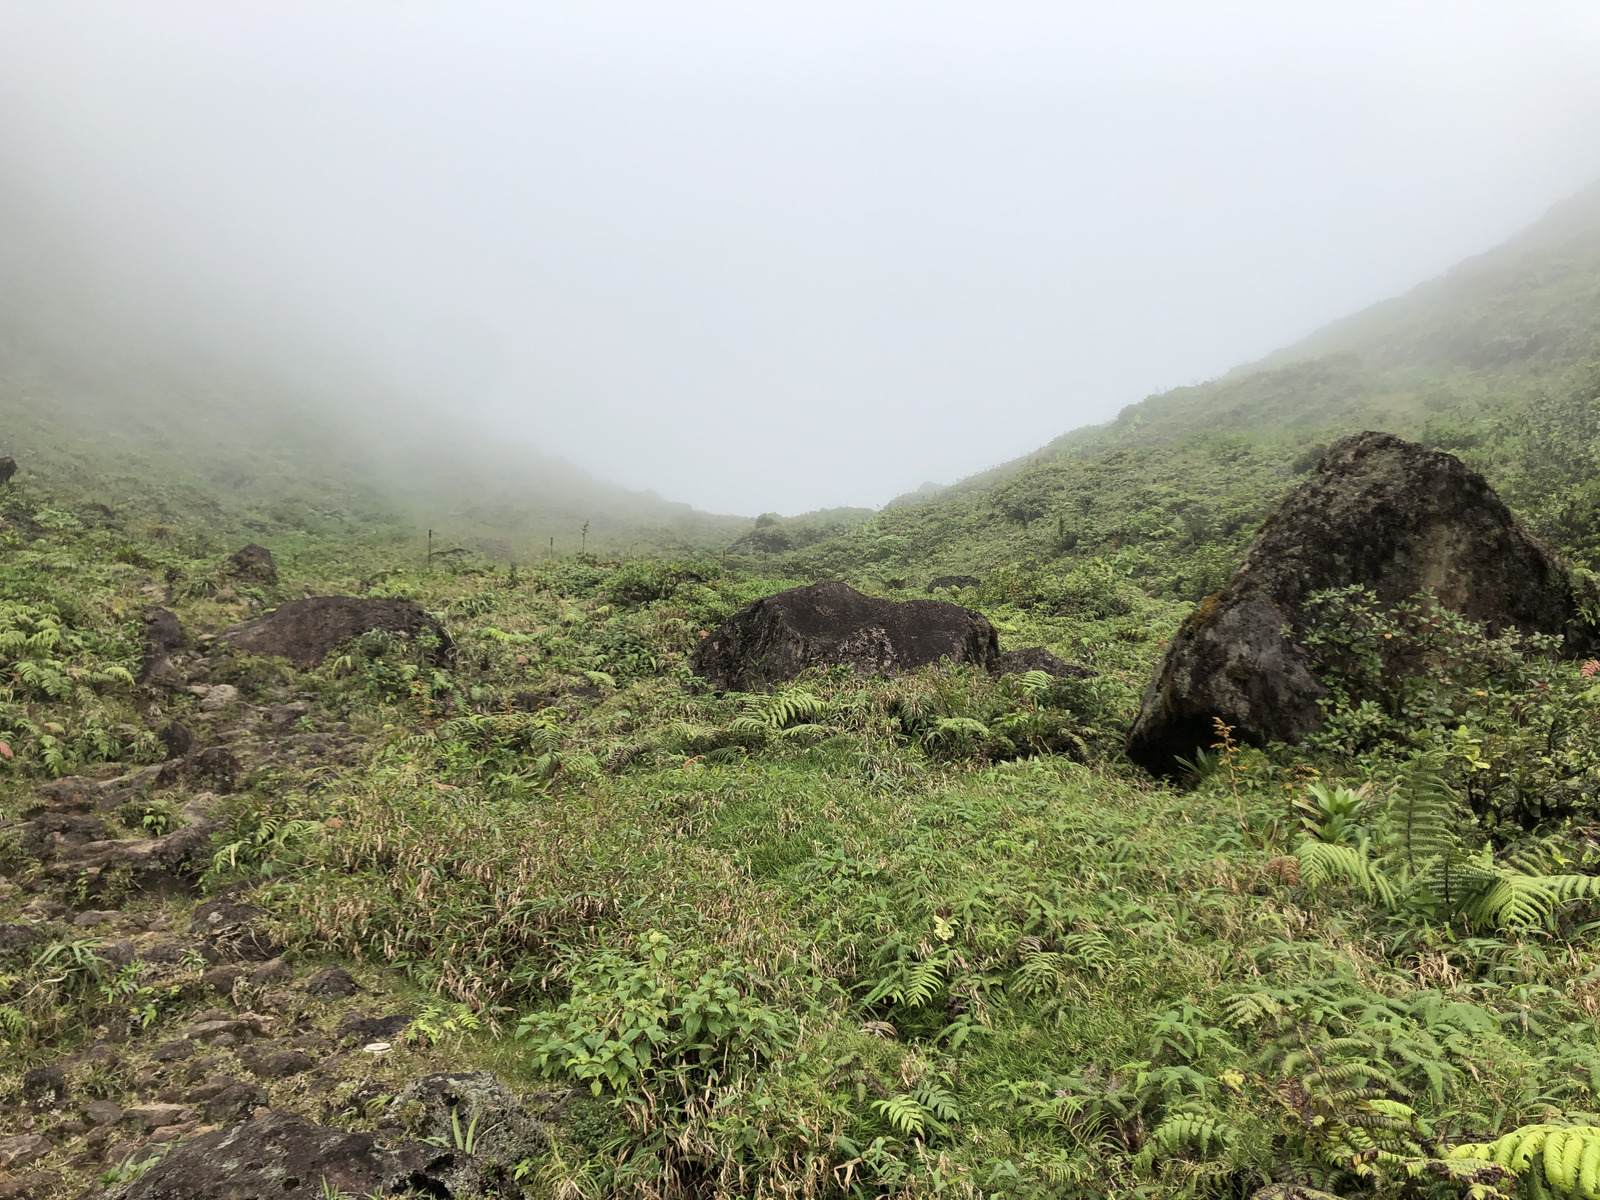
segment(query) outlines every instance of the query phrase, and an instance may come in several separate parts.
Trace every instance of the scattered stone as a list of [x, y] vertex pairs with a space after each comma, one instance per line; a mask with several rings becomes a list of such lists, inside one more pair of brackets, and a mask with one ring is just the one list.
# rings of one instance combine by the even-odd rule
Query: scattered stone
[[47, 812], [31, 820], [23, 829], [20, 840], [20, 848], [24, 854], [42, 860], [55, 858], [70, 850], [97, 842], [106, 837], [108, 830], [103, 822], [93, 817], [61, 812]]
[[121, 1121], [124, 1115], [122, 1107], [111, 1101], [102, 1099], [93, 1101], [86, 1105], [84, 1111], [86, 1117], [91, 1124], [97, 1126], [109, 1126], [114, 1125]]
[[990, 672], [997, 675], [1021, 674], [1031, 671], [1041, 671], [1056, 677], [1083, 679], [1092, 677], [1097, 673], [1083, 666], [1066, 662], [1044, 647], [1035, 646], [1009, 651], [998, 656], [990, 665]]
[[47, 940], [44, 934], [35, 926], [28, 924], [0, 924], [0, 958], [13, 956], [27, 951]]
[[219, 793], [228, 794], [236, 789], [241, 766], [235, 755], [224, 746], [213, 746], [192, 753], [176, 763], [169, 761], [165, 766], [182, 780], [193, 785], [208, 787]]
[[87, 910], [76, 917], [73, 922], [74, 926], [81, 927], [90, 927], [115, 921], [122, 915], [118, 912], [109, 910]]
[[29, 1069], [24, 1075], [22, 1089], [23, 1099], [36, 1110], [60, 1107], [68, 1098], [68, 1087], [65, 1073], [59, 1065], [47, 1064]]
[[441, 656], [449, 653], [454, 646], [440, 623], [410, 600], [351, 597], [315, 597], [289, 601], [272, 612], [228, 629], [222, 636], [231, 646], [249, 653], [285, 657], [302, 670], [318, 665], [339, 644], [374, 629], [414, 638], [427, 633], [438, 639]]
[[212, 713], [220, 711], [237, 701], [239, 693], [236, 686], [228, 684], [217, 684], [208, 688], [199, 705], [201, 712]]
[[196, 736], [185, 723], [175, 719], [161, 729], [158, 736], [165, 747], [167, 760], [182, 759], [195, 749], [197, 742]]
[[206, 1101], [204, 1107], [204, 1119], [211, 1124], [227, 1124], [244, 1119], [256, 1108], [267, 1106], [269, 1097], [266, 1089], [256, 1085], [238, 1081], [234, 1081]]
[[277, 1052], [255, 1060], [255, 1064], [249, 1068], [260, 1078], [279, 1079], [299, 1074], [311, 1069], [315, 1064], [309, 1055], [299, 1050], [286, 1050]]
[[7, 1179], [0, 1179], [0, 1200], [43, 1200], [47, 1197], [57, 1195], [57, 1189], [63, 1179], [59, 1173], [51, 1171], [37, 1171]]
[[227, 568], [230, 574], [241, 579], [270, 585], [278, 583], [278, 575], [274, 558], [268, 549], [252, 543], [241, 548], [227, 559]]
[[349, 972], [339, 967], [327, 967], [313, 974], [305, 985], [306, 992], [310, 995], [321, 998], [341, 998], [349, 996], [359, 990], [359, 985]]
[[234, 965], [224, 965], [211, 968], [202, 975], [203, 985], [221, 994], [231, 994], [235, 982], [246, 974], [245, 968]]
[[160, 892], [184, 889], [197, 862], [209, 862], [211, 835], [222, 823], [203, 821], [155, 838], [119, 840], [107, 839], [74, 843], [57, 849], [45, 872], [47, 877], [64, 882], [86, 882], [90, 894], [94, 894], [96, 881], [114, 873], [128, 877], [140, 890]]
[[157, 1103], [138, 1106], [127, 1109], [124, 1114], [124, 1120], [149, 1130], [164, 1126], [178, 1124], [190, 1117], [192, 1110], [183, 1104], [171, 1103]]
[[21, 1134], [0, 1139], [0, 1167], [12, 1167], [26, 1165], [49, 1153], [54, 1148], [52, 1143], [42, 1135], [32, 1134]]
[[276, 982], [291, 981], [295, 974], [280, 956], [261, 964], [250, 973], [250, 982], [252, 986], [260, 988]]
[[170, 939], [152, 943], [139, 951], [138, 957], [143, 961], [155, 964], [181, 964], [189, 956], [197, 956], [208, 963], [215, 963], [220, 957], [215, 949], [200, 939]]
[[868, 597], [843, 583], [832, 581], [782, 591], [746, 606], [702, 640], [690, 658], [691, 669], [718, 690], [756, 691], [793, 678], [809, 667], [848, 665], [865, 674], [890, 674], [935, 664], [947, 657], [952, 664], [972, 663], [985, 667], [998, 653], [997, 635], [987, 619], [977, 612], [943, 601], [921, 600], [899, 602]]
[[344, 1015], [337, 1027], [336, 1034], [341, 1040], [368, 1043], [392, 1040], [405, 1030], [415, 1019], [414, 1015], [398, 1013], [377, 1017], [351, 1012]]
[[100, 783], [92, 778], [78, 776], [68, 776], [39, 786], [35, 790], [36, 803], [24, 812], [25, 816], [32, 817], [41, 812], [51, 812], [85, 814], [93, 810], [100, 792]]
[[239, 1200], [296, 1193], [310, 1196], [339, 1193], [359, 1196], [407, 1192], [464, 1200], [486, 1194], [483, 1170], [471, 1157], [455, 1150], [415, 1143], [384, 1150], [373, 1134], [320, 1126], [290, 1113], [273, 1112], [257, 1119], [202, 1135], [174, 1149], [132, 1183], [109, 1193], [112, 1200]]
[[189, 928], [190, 933], [203, 935], [235, 958], [261, 963], [275, 956], [276, 950], [261, 924], [266, 915], [265, 910], [255, 905], [216, 898], [197, 907]]
[[1175, 758], [1215, 741], [1214, 719], [1228, 723], [1242, 740], [1298, 742], [1322, 725], [1325, 689], [1312, 673], [1302, 640], [1313, 618], [1305, 603], [1313, 592], [1352, 585], [1369, 586], [1385, 604], [1406, 600], [1430, 588], [1443, 606], [1486, 624], [1492, 637], [1509, 628], [1562, 636], [1568, 653], [1592, 653], [1598, 638], [1582, 616], [1585, 600], [1551, 552], [1527, 532], [1482, 477], [1449, 454], [1434, 452], [1384, 433], [1366, 432], [1336, 441], [1311, 476], [1267, 520], [1230, 583], [1200, 604], [1178, 630], [1144, 696], [1128, 745], [1128, 757], [1158, 773], [1172, 773]]
[[175, 1061], [187, 1058], [194, 1054], [195, 1047], [193, 1042], [185, 1039], [180, 1039], [167, 1042], [157, 1047], [151, 1052], [151, 1056], [154, 1060], [164, 1062]]
[[477, 1122], [475, 1153], [491, 1161], [510, 1164], [539, 1155], [550, 1146], [548, 1129], [527, 1112], [518, 1096], [510, 1092], [490, 1071], [473, 1073], [430, 1075], [417, 1079], [401, 1090], [387, 1108], [384, 1125], [402, 1127], [409, 1135], [425, 1141], [439, 1139], [450, 1145], [454, 1128], [467, 1129]]
[[967, 575], [941, 575], [933, 578], [927, 586], [926, 591], [930, 594], [942, 588], [949, 589], [956, 589], [975, 588], [981, 585], [981, 581], [978, 577]]
[[177, 616], [165, 608], [153, 606], [145, 612], [145, 635], [143, 653], [137, 678], [138, 682], [148, 687], [174, 689], [183, 685], [182, 674], [171, 661], [171, 655], [185, 649], [187, 639]]

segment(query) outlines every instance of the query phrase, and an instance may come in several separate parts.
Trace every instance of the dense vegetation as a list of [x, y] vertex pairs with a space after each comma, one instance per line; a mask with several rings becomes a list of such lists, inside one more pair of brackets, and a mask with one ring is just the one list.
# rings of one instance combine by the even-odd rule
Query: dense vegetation
[[[247, 587], [221, 568], [242, 530], [220, 519], [105, 507], [73, 482], [21, 478], [0, 494], [0, 777], [13, 815], [42, 781], [79, 772], [105, 777], [164, 756], [157, 729], [197, 707], [183, 691], [153, 699], [135, 686], [144, 606], [167, 602], [192, 631], [212, 631], [304, 591], [413, 598], [443, 618], [457, 650], [442, 664], [419, 646], [373, 633], [306, 671], [208, 646], [207, 672], [254, 703], [301, 699], [306, 728], [348, 728], [365, 748], [341, 767], [257, 769], [226, 799], [202, 893], [249, 881], [291, 958], [357, 964], [374, 988], [424, 1007], [414, 1038], [438, 1064], [492, 1067], [518, 1086], [577, 1088], [547, 1153], [514, 1165], [523, 1186], [553, 1197], [720, 1195], [1600, 1196], [1600, 663], [1559, 662], [1540, 638], [1498, 637], [1419, 598], [1387, 609], [1359, 589], [1323, 595], [1315, 652], [1332, 690], [1326, 731], [1304, 746], [1245, 749], [1222, 727], [1176, 786], [1152, 781], [1123, 762], [1121, 744], [1162, 643], [1192, 606], [1227, 577], [1263, 514], [1312, 464], [1339, 424], [1289, 430], [1264, 419], [1255, 430], [1184, 429], [1104, 447], [1059, 447], [1030, 465], [928, 504], [762, 525], [725, 557], [562, 557], [516, 566], [469, 554], [431, 562], [374, 527], [268, 529], [284, 582]], [[955, 595], [992, 618], [1006, 647], [1044, 645], [1093, 672], [1082, 680], [934, 668], [889, 681], [818, 671], [771, 695], [711, 695], [686, 667], [697, 638], [749, 600], [824, 575], [901, 598], [957, 570], [983, 577]], [[1572, 355], [1460, 402], [1426, 404], [1415, 431], [1486, 471], [1524, 519], [1584, 568], [1600, 568], [1600, 381]], [[0, 1092], [17, 1092], [24, 1070], [120, 1028], [132, 1047], [156, 1043], [201, 1000], [184, 976], [158, 989], [104, 957], [100, 940], [54, 924], [50, 941], [11, 950], [0, 975]], [[14, 836], [1, 846], [8, 922], [45, 883]], [[127, 837], [172, 826], [190, 797], [183, 789], [117, 810]], [[326, 1113], [368, 1127], [375, 1093], [350, 1082]], [[196, 898], [101, 895], [94, 899], [186, 912]], [[1331, 388], [1338, 366], [1292, 369]], [[106, 1095], [138, 1084], [106, 1075]]]

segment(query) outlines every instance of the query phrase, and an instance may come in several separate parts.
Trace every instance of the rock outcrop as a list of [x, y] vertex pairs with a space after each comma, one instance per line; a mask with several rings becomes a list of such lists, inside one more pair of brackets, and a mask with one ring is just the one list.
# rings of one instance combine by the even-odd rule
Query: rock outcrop
[[1483, 478], [1457, 459], [1381, 433], [1366, 431], [1332, 445], [1314, 473], [1265, 522], [1237, 572], [1221, 591], [1207, 598], [1181, 626], [1148, 688], [1128, 743], [1128, 756], [1155, 772], [1171, 772], [1175, 755], [1187, 755], [1215, 740], [1213, 718], [1221, 718], [1246, 740], [1298, 742], [1321, 725], [1324, 689], [1312, 673], [1301, 639], [1308, 627], [1306, 600], [1316, 591], [1363, 584], [1391, 604], [1430, 589], [1442, 605], [1486, 624], [1493, 636], [1506, 629], [1561, 635], [1570, 653], [1588, 652], [1595, 645], [1595, 632], [1581, 617], [1580, 595], [1554, 555], [1523, 528]]
[[227, 558], [226, 568], [231, 575], [244, 581], [271, 585], [279, 582], [275, 560], [270, 550], [251, 542]]
[[865, 596], [842, 582], [830, 581], [779, 592], [745, 607], [702, 640], [689, 661], [693, 671], [720, 690], [757, 691], [792, 678], [808, 668], [847, 664], [863, 674], [892, 674], [934, 664], [947, 657], [952, 663], [985, 666], [998, 654], [997, 635], [987, 619], [977, 612], [946, 602], [932, 600], [892, 601]]
[[318, 665], [336, 647], [347, 640], [376, 629], [411, 638], [428, 632], [438, 639], [441, 655], [450, 651], [452, 643], [440, 623], [410, 600], [331, 596], [291, 600], [271, 612], [228, 629], [221, 638], [234, 648], [261, 655], [285, 657], [303, 670]]
[[485, 1194], [483, 1171], [471, 1156], [456, 1150], [409, 1141], [389, 1149], [374, 1134], [321, 1126], [289, 1113], [273, 1112], [258, 1118], [196, 1137], [160, 1159], [135, 1182], [110, 1193], [121, 1200], [254, 1200], [287, 1194], [364, 1196], [409, 1193], [451, 1198], [477, 1197]]
[[138, 681], [147, 687], [172, 689], [183, 685], [183, 674], [171, 659], [186, 648], [188, 639], [176, 615], [163, 607], [150, 607], [144, 615], [144, 642]]

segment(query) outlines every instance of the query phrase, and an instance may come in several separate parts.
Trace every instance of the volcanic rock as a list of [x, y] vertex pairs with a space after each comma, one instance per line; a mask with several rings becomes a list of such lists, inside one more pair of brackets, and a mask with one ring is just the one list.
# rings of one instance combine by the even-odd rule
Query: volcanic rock
[[1128, 744], [1129, 757], [1156, 772], [1171, 773], [1176, 755], [1188, 755], [1215, 739], [1213, 720], [1219, 717], [1250, 743], [1297, 742], [1321, 726], [1324, 689], [1312, 673], [1302, 639], [1310, 625], [1306, 601], [1315, 592], [1352, 585], [1369, 586], [1383, 603], [1401, 602], [1428, 588], [1443, 606], [1486, 624], [1491, 637], [1509, 629], [1562, 636], [1568, 653], [1589, 652], [1596, 644], [1596, 632], [1583, 619], [1580, 593], [1551, 552], [1526, 531], [1482, 477], [1449, 454], [1433, 452], [1385, 433], [1365, 432], [1334, 443], [1312, 475], [1265, 522], [1237, 572], [1221, 591], [1207, 598], [1180, 627], [1148, 688]]
[[138, 681], [147, 687], [178, 688], [183, 682], [181, 673], [171, 660], [171, 655], [185, 649], [187, 639], [177, 616], [166, 608], [152, 607], [145, 612], [144, 644]]
[[539, 1155], [550, 1146], [545, 1126], [525, 1110], [519, 1098], [504, 1087], [492, 1072], [482, 1072], [437, 1074], [418, 1078], [399, 1092], [389, 1104], [384, 1125], [400, 1125], [407, 1133], [425, 1141], [450, 1144], [454, 1128], [468, 1129], [476, 1125], [475, 1154], [495, 1163], [511, 1164]]
[[10, 456], [0, 457], [0, 484], [8, 483], [15, 474], [18, 468], [16, 461]]
[[373, 1134], [320, 1126], [289, 1113], [274, 1112], [256, 1119], [203, 1135], [174, 1149], [132, 1183], [108, 1192], [116, 1200], [254, 1200], [287, 1194], [314, 1196], [333, 1194], [360, 1196], [410, 1193], [462, 1200], [484, 1194], [483, 1173], [474, 1160], [460, 1151], [410, 1142], [388, 1150]]
[[1095, 672], [1083, 666], [1066, 662], [1044, 647], [1034, 646], [1004, 652], [991, 662], [989, 668], [996, 675], [1021, 674], [1031, 671], [1041, 671], [1052, 676], [1081, 679], [1093, 677]]
[[689, 660], [692, 670], [719, 690], [757, 691], [793, 678], [810, 667], [849, 665], [862, 674], [892, 674], [937, 663], [947, 657], [952, 664], [972, 663], [984, 667], [998, 655], [997, 635], [987, 619], [977, 612], [943, 601], [921, 600], [898, 602], [865, 596], [842, 582], [830, 581], [780, 592], [746, 606], [702, 640]]
[[235, 648], [256, 654], [285, 657], [302, 670], [318, 665], [336, 646], [367, 631], [381, 630], [411, 638], [427, 633], [439, 639], [439, 654], [449, 653], [453, 644], [438, 621], [409, 600], [330, 596], [293, 600], [264, 615], [228, 629], [221, 638]]
[[241, 548], [227, 559], [226, 568], [229, 573], [240, 579], [268, 584], [276, 584], [278, 580], [277, 568], [272, 554], [268, 549], [252, 543]]

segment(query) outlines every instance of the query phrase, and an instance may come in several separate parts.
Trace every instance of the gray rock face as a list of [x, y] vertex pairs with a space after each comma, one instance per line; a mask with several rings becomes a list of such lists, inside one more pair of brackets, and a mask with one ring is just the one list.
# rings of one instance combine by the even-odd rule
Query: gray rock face
[[316, 666], [339, 644], [368, 631], [381, 630], [412, 638], [429, 631], [439, 638], [442, 654], [451, 648], [451, 642], [440, 623], [410, 600], [331, 596], [291, 600], [267, 614], [228, 629], [221, 637], [235, 648], [256, 654], [285, 657], [302, 669]]
[[411, 1135], [427, 1142], [453, 1144], [454, 1128], [474, 1131], [474, 1154], [487, 1165], [513, 1167], [523, 1159], [536, 1156], [549, 1147], [549, 1136], [544, 1125], [528, 1114], [517, 1096], [506, 1089], [490, 1071], [430, 1075], [417, 1079], [397, 1094], [389, 1106], [384, 1125], [398, 1125]]
[[1568, 653], [1592, 651], [1597, 635], [1581, 616], [1580, 596], [1553, 554], [1524, 529], [1482, 477], [1455, 458], [1382, 433], [1364, 432], [1332, 445], [1316, 470], [1266, 521], [1231, 582], [1196, 608], [1175, 635], [1148, 689], [1128, 744], [1128, 756], [1155, 772], [1171, 772], [1174, 758], [1214, 742], [1213, 718], [1222, 718], [1245, 740], [1298, 742], [1321, 725], [1324, 690], [1312, 674], [1300, 639], [1308, 628], [1306, 599], [1316, 591], [1358, 584], [1368, 586], [1385, 602], [1399, 602], [1430, 588], [1444, 606], [1487, 624], [1492, 634], [1511, 629], [1563, 636]]
[[689, 661], [692, 670], [720, 690], [758, 691], [792, 678], [808, 668], [846, 664], [863, 674], [889, 675], [929, 665], [948, 657], [952, 663], [985, 666], [998, 654], [997, 635], [987, 619], [977, 612], [946, 602], [929, 600], [899, 602], [868, 597], [841, 582], [830, 581], [776, 593], [745, 607], [701, 641]]
[[120, 1200], [258, 1200], [290, 1194], [314, 1197], [333, 1193], [355, 1196], [402, 1194], [414, 1189], [421, 1194], [447, 1198], [477, 1197], [484, 1194], [483, 1173], [471, 1157], [454, 1150], [409, 1142], [389, 1149], [372, 1134], [319, 1126], [288, 1113], [275, 1113], [200, 1136], [167, 1154], [133, 1183], [109, 1193]]

